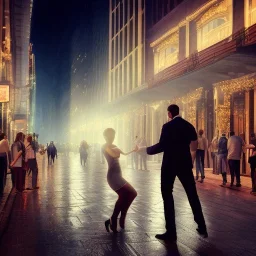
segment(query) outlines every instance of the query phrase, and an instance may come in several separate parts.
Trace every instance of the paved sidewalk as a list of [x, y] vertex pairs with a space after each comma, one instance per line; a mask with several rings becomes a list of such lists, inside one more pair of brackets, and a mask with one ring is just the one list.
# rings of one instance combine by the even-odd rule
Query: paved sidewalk
[[12, 187], [11, 179], [11, 175], [9, 173], [7, 176], [7, 180], [3, 195], [0, 196], [0, 213], [1, 213], [8, 197], [11, 191]]
[[111, 214], [117, 196], [109, 187], [106, 181], [106, 166], [94, 164], [93, 158], [87, 167], [80, 167], [78, 154], [68, 157], [60, 156], [54, 166], [47, 166], [46, 159], [41, 158], [39, 162], [40, 170], [40, 190], [28, 191], [16, 197], [9, 225], [0, 245], [0, 255], [38, 256], [53, 255], [143, 255], [151, 256], [174, 255], [233, 255], [246, 256], [255, 255], [256, 249], [255, 239], [256, 235], [256, 198], [248, 193], [220, 187], [218, 183], [208, 177], [203, 184], [197, 183], [198, 190], [201, 200], [209, 232], [209, 239], [204, 239], [198, 236], [190, 207], [183, 189], [179, 181], [176, 181], [174, 190], [178, 239], [177, 246], [171, 245], [165, 245], [155, 239], [154, 234], [164, 232], [164, 222], [163, 207], [160, 189], [160, 171], [153, 169], [149, 172], [135, 171], [128, 169], [123, 170], [123, 176], [137, 189], [138, 195], [128, 214], [126, 231], [115, 235], [105, 231], [104, 222]]

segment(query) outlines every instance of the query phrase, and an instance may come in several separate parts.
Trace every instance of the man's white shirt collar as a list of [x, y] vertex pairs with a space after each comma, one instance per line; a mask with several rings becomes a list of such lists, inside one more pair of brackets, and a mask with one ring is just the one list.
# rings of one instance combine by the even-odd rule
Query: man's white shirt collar
[[178, 117], [182, 117], [179, 115], [175, 116], [172, 120], [173, 120]]

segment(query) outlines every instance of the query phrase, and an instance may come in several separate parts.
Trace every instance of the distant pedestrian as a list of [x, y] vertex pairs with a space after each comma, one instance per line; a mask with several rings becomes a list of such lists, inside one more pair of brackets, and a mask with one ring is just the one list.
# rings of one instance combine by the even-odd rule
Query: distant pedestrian
[[228, 140], [225, 133], [223, 133], [219, 140], [218, 145], [218, 170], [222, 175], [223, 181], [222, 185], [226, 185], [227, 181], [227, 157], [228, 153], [227, 144]]
[[25, 188], [25, 179], [26, 175], [25, 164], [25, 155], [26, 151], [24, 143], [24, 139], [25, 137], [23, 133], [19, 131], [16, 136], [15, 140], [11, 147], [11, 157], [12, 161], [11, 165], [14, 185], [18, 192], [22, 192]]
[[[138, 170], [139, 157], [139, 153], [137, 152], [133, 152], [131, 156], [132, 156], [132, 169], [137, 170]], [[135, 139], [133, 145], [134, 143], [134, 147], [137, 147], [138, 146], [140, 141], [138, 137], [139, 136], [135, 136]]]
[[205, 178], [205, 169], [204, 171], [205, 163], [205, 152], [206, 152], [208, 147], [208, 143], [207, 139], [203, 136], [204, 132], [203, 130], [199, 130], [198, 137], [198, 147], [196, 153], [196, 180], [200, 179], [199, 178], [199, 172], [201, 176], [201, 179], [200, 181], [202, 184]]
[[[147, 154], [145, 150], [141, 150], [143, 151], [138, 151], [139, 155], [140, 165], [140, 170], [143, 170], [148, 171], [147, 164]], [[146, 148], [147, 146], [146, 140], [144, 137], [139, 141], [138, 146], [140, 148]]]
[[7, 170], [9, 165], [10, 157], [10, 152], [9, 145], [7, 139], [5, 139], [5, 135], [4, 133], [0, 133], [0, 195], [3, 193], [5, 184], [6, 184], [6, 180]]
[[28, 136], [27, 139], [28, 144], [26, 147], [26, 151], [25, 162], [27, 163], [28, 167], [28, 168], [32, 173], [32, 189], [38, 189], [39, 187], [37, 186], [38, 172], [38, 166], [36, 158], [36, 148], [35, 148], [33, 143], [32, 142], [32, 136]]
[[218, 171], [218, 160], [217, 162], [218, 156], [218, 135], [216, 135], [212, 140], [209, 146], [210, 152], [211, 150], [211, 155], [213, 166], [213, 174], [219, 174]]
[[[48, 164], [50, 163], [50, 164], [54, 163], [55, 159], [55, 156], [57, 160], [57, 148], [55, 146], [53, 141], [51, 141], [50, 144], [47, 149], [48, 159]], [[49, 161], [50, 159], [50, 162]]]
[[131, 154], [134, 150], [128, 153], [123, 153], [117, 146], [113, 144], [115, 137], [115, 129], [109, 128], [104, 131], [103, 135], [107, 143], [103, 145], [102, 150], [106, 159], [108, 163], [108, 167], [107, 180], [109, 185], [118, 195], [118, 199], [116, 202], [113, 213], [110, 219], [105, 222], [105, 225], [107, 232], [110, 228], [115, 234], [117, 231], [117, 218], [121, 212], [121, 216], [119, 222], [120, 227], [123, 229], [125, 228], [125, 220], [127, 212], [134, 199], [136, 198], [137, 194], [135, 190], [122, 176], [121, 168], [119, 162], [120, 154], [127, 155]]
[[88, 149], [89, 147], [86, 141], [84, 140], [83, 140], [80, 145], [79, 149], [80, 157], [80, 161], [81, 165], [85, 166], [86, 162], [87, 162], [88, 154]]
[[251, 170], [251, 175], [252, 189], [251, 194], [256, 194], [256, 148], [254, 148], [252, 154], [249, 158], [249, 162]]
[[230, 132], [230, 137], [227, 144], [228, 154], [227, 158], [228, 160], [229, 168], [231, 176], [231, 182], [230, 186], [232, 187], [234, 184], [234, 179], [236, 176], [236, 187], [241, 187], [240, 174], [240, 163], [241, 155], [243, 151], [243, 146], [245, 146], [245, 142], [244, 141], [240, 136], [236, 136], [234, 132]]

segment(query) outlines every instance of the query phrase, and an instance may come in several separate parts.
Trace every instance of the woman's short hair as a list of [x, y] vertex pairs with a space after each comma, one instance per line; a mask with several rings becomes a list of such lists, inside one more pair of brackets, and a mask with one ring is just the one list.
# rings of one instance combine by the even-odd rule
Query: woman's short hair
[[112, 128], [108, 128], [104, 130], [103, 135], [105, 137], [109, 137], [111, 135], [115, 135], [115, 130]]

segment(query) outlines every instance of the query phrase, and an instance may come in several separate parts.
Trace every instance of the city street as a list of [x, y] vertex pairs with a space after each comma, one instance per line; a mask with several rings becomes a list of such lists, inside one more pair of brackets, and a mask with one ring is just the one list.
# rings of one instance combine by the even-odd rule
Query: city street
[[191, 210], [184, 191], [179, 181], [176, 181], [174, 190], [178, 238], [177, 245], [163, 244], [155, 238], [155, 234], [165, 231], [162, 199], [160, 189], [160, 170], [151, 166], [150, 172], [136, 171], [129, 169], [123, 169], [123, 176], [137, 189], [138, 195], [130, 209], [127, 218], [126, 230], [116, 234], [106, 232], [104, 223], [111, 215], [117, 196], [109, 187], [106, 180], [107, 166], [100, 163], [96, 164], [94, 158], [90, 159], [88, 166], [84, 167], [80, 166], [79, 155], [71, 153], [69, 157], [60, 155], [55, 164], [48, 166], [45, 156], [39, 156], [39, 183], [40, 189], [32, 191], [27, 190], [21, 195], [17, 195], [14, 204], [8, 227], [2, 239], [0, 249], [0, 255], [6, 256], [11, 255], [27, 256], [52, 255], [145, 255], [149, 256], [172, 255], [233, 255], [246, 256], [255, 255], [256, 251], [256, 197], [251, 195], [245, 190], [237, 191], [219, 186], [220, 182], [215, 180], [206, 179], [204, 184], [198, 183], [197, 185], [207, 224], [209, 235], [208, 239], [201, 238], [197, 233]]

